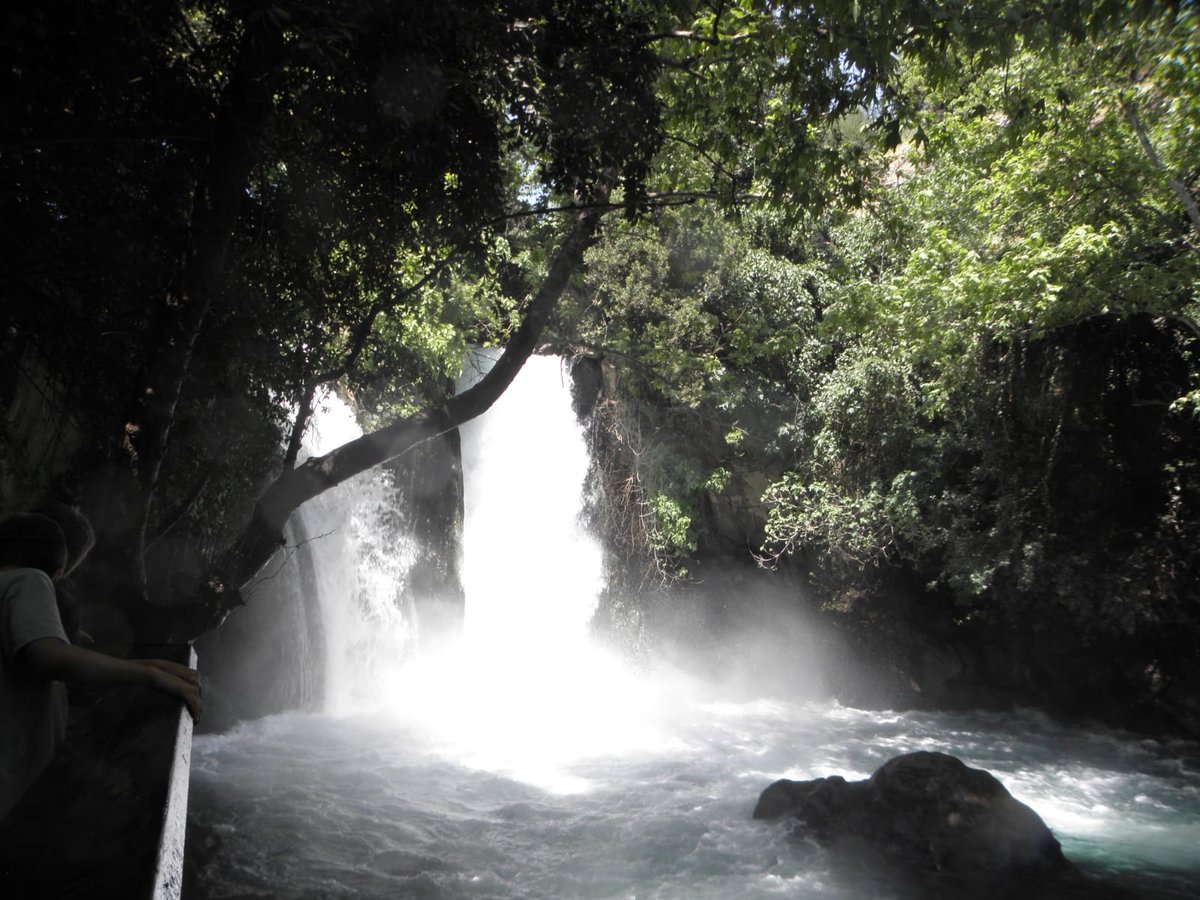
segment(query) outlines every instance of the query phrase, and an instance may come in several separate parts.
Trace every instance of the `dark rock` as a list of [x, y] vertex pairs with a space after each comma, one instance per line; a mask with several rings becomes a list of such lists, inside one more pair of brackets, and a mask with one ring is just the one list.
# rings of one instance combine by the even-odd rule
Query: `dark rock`
[[577, 357], [571, 365], [571, 393], [573, 410], [580, 421], [584, 421], [591, 413], [603, 392], [604, 378], [601, 360], [590, 357]]
[[1005, 896], [1020, 887], [1074, 875], [1054, 836], [1034, 810], [1014, 799], [995, 777], [983, 770], [972, 769], [950, 754], [918, 751], [891, 759], [866, 781], [850, 782], [837, 776], [802, 782], [781, 780], [766, 788], [753, 812], [756, 819], [790, 818], [794, 835], [828, 847], [835, 861], [872, 874], [907, 896], [962, 896], [978, 888], [983, 896]]

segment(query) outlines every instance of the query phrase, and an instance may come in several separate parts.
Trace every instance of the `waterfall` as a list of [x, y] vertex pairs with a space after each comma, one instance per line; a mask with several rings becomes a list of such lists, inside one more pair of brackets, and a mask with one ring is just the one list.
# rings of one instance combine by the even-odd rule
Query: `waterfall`
[[[491, 410], [461, 428], [465, 507], [462, 572], [466, 598], [462, 634], [449, 649], [461, 670], [500, 665], [509, 673], [520, 669], [533, 680], [549, 666], [564, 665], [588, 651], [588, 627], [601, 585], [602, 559], [598, 544], [578, 521], [589, 460], [583, 430], [571, 407], [569, 367], [559, 358], [534, 356]], [[328, 630], [327, 707], [333, 712], [371, 698], [367, 683], [399, 674], [416, 654], [419, 625], [412, 605], [401, 600], [418, 536], [405, 533], [389, 471], [376, 468], [307, 502], [297, 513], [294, 533], [308, 537], [294, 552], [316, 556], [316, 582]], [[306, 446], [310, 455], [324, 454], [361, 434], [350, 409], [332, 394], [322, 403]], [[461, 388], [471, 385], [495, 360], [483, 350], [473, 355]]]
[[[405, 582], [414, 557], [414, 539], [395, 510], [396, 499], [391, 472], [383, 468], [361, 474], [305, 503], [293, 518], [292, 534], [305, 538], [291, 548], [297, 558], [314, 557], [313, 588], [317, 595], [325, 627], [324, 680], [325, 687], [324, 710], [341, 714], [373, 704], [378, 696], [375, 675], [380, 668], [411, 654], [415, 636], [413, 611], [405, 596]], [[363, 434], [350, 408], [332, 393], [322, 400], [305, 446], [308, 455], [322, 455]]]
[[558, 357], [533, 357], [489, 412], [462, 427], [465, 504], [463, 576], [466, 599], [465, 638], [474, 651], [514, 665], [545, 666], [569, 660], [586, 645], [587, 632], [601, 586], [602, 560], [599, 545], [578, 522], [589, 458], [582, 428], [571, 407], [568, 368]]
[[[468, 765], [503, 772], [556, 791], [573, 791], [583, 786], [565, 772], [581, 756], [647, 745], [658, 738], [648, 694], [617, 657], [594, 644], [588, 633], [601, 585], [602, 559], [599, 545], [579, 523], [589, 459], [583, 429], [572, 409], [569, 370], [560, 358], [534, 356], [490, 411], [461, 427], [465, 509], [462, 571], [466, 601], [462, 637], [377, 674], [392, 715], [419, 727], [448, 754]], [[492, 360], [477, 356], [474, 362], [485, 372]]]
[[[651, 710], [653, 695], [615, 655], [594, 644], [588, 632], [603, 578], [601, 549], [579, 521], [589, 461], [583, 427], [573, 412], [569, 368], [560, 358], [533, 356], [491, 410], [461, 428], [464, 508], [461, 572], [466, 605], [460, 626], [435, 603], [421, 611], [429, 580], [416, 574], [422, 565], [421, 523], [406, 515], [412, 486], [398, 486], [387, 466], [368, 471], [306, 503], [293, 518], [285, 567], [298, 568], [319, 601], [324, 637], [324, 711], [337, 717], [365, 713], [406, 721], [466, 765], [506, 773], [560, 792], [582, 787], [563, 773], [581, 756], [647, 746], [658, 740], [660, 717]], [[331, 394], [321, 402], [307, 446], [310, 455], [324, 454], [361, 434], [347, 405]], [[493, 363], [485, 353], [472, 356], [476, 377]], [[450, 634], [428, 634], [430, 622], [451, 623]]]

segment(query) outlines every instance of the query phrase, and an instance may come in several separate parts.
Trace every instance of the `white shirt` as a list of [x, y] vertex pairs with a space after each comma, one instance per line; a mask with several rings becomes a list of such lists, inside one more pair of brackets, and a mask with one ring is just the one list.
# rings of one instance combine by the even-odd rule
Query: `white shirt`
[[65, 684], [19, 677], [13, 662], [18, 652], [34, 640], [53, 638], [68, 642], [59, 617], [53, 584], [48, 576], [40, 570], [26, 568], [0, 569], [0, 819], [4, 818], [49, 762], [64, 737], [68, 710]]

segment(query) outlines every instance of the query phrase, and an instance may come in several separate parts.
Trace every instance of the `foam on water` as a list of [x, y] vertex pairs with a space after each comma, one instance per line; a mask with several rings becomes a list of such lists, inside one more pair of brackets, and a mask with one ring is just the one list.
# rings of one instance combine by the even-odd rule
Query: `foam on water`
[[1200, 869], [1193, 850], [1200, 842], [1200, 775], [1165, 768], [1161, 749], [1118, 735], [1076, 735], [1035, 716], [878, 715], [773, 700], [738, 704], [690, 704], [681, 708], [657, 745], [604, 750], [559, 763], [561, 776], [587, 786], [571, 794], [507, 764], [491, 771], [483, 758], [456, 759], [442, 738], [400, 718], [287, 715], [245, 724], [227, 735], [197, 738], [193, 754], [193, 832], [189, 840], [215, 847], [208, 859], [192, 858], [197, 898], [266, 893], [276, 897], [675, 898], [857, 897], [856, 887], [838, 879], [819, 850], [787, 840], [784, 828], [749, 818], [759, 792], [775, 778], [866, 774], [901, 749], [937, 748], [995, 772], [1013, 793], [1047, 818], [1071, 858], [1097, 871], [1134, 873], [1140, 897], [1200, 897]]

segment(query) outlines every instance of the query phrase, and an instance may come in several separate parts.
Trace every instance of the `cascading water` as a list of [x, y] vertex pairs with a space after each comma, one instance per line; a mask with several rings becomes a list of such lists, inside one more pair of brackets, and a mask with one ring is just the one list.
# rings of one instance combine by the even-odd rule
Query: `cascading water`
[[546, 687], [540, 671], [544, 663], [561, 670], [588, 652], [586, 637], [600, 584], [602, 562], [598, 545], [578, 524], [582, 485], [587, 473], [587, 453], [581, 430], [569, 405], [562, 404], [567, 374], [559, 360], [537, 356], [528, 362], [525, 376], [501, 397], [491, 413], [461, 428], [465, 477], [464, 580], [467, 602], [465, 637], [472, 650], [508, 671], [518, 671], [526, 689]]
[[1145, 897], [1200, 897], [1200, 775], [1178, 762], [1177, 750], [1117, 733], [1069, 730], [1032, 714], [1002, 715], [867, 712], [773, 696], [746, 699], [667, 671], [637, 677], [587, 638], [601, 568], [599, 555], [576, 521], [587, 457], [558, 359], [533, 358], [493, 410], [464, 430], [466, 610], [462, 638], [416, 649], [414, 614], [396, 599], [408, 551], [385, 528], [387, 491], [371, 475], [306, 514], [306, 526], [320, 555], [331, 659], [326, 713], [273, 715], [194, 742], [187, 891], [190, 900], [230, 896], [397, 898], [669, 898], [862, 897], [832, 872], [823, 851], [790, 841], [781, 828], [749, 818], [758, 793], [775, 778], [864, 777], [891, 756], [916, 749], [940, 749], [993, 772], [1056, 831], [1069, 857], [1095, 872], [1116, 873]]
[[463, 580], [467, 600], [462, 640], [402, 668], [394, 684], [391, 713], [420, 726], [459, 760], [561, 791], [580, 786], [562, 767], [577, 757], [645, 738], [640, 689], [616, 657], [593, 645], [587, 632], [601, 584], [602, 561], [599, 547], [578, 522], [588, 461], [582, 429], [571, 408], [567, 372], [558, 358], [534, 357], [489, 413], [462, 427], [465, 504]]
[[[290, 530], [297, 543], [290, 549], [297, 562], [306, 555], [315, 559], [313, 585], [320, 606], [325, 633], [324, 655], [313, 663], [323, 667], [325, 690], [320, 708], [330, 714], [345, 714], [374, 704], [378, 693], [374, 671], [410, 653], [415, 641], [414, 618], [403, 598], [404, 580], [413, 558], [412, 541], [394, 513], [395, 496], [390, 473], [379, 469], [361, 475], [306, 503], [295, 517]], [[306, 440], [305, 453], [319, 456], [361, 435], [350, 408], [333, 394], [322, 399], [312, 434]]]

